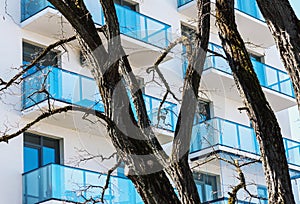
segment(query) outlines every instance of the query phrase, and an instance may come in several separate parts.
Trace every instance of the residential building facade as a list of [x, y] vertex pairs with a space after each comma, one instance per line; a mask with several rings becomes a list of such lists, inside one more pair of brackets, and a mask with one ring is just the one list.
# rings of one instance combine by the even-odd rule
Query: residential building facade
[[[92, 197], [96, 199], [101, 197], [101, 188], [89, 188], [93, 186], [104, 186], [107, 171], [116, 164], [117, 157], [113, 155], [115, 151], [106, 131], [106, 125], [91, 116], [84, 118], [81, 112], [69, 112], [55, 115], [40, 122], [19, 136], [6, 143], [0, 143], [0, 203], [21, 203], [26, 204], [43, 203], [52, 204], [81, 202]], [[226, 203], [230, 191], [238, 182], [235, 167], [223, 160], [215, 159], [208, 162], [204, 162], [215, 153], [228, 160], [243, 158], [243, 162], [259, 159], [260, 152], [250, 121], [245, 112], [237, 110], [244, 106], [235, 86], [229, 65], [222, 57], [208, 54], [205, 64], [201, 83], [199, 99], [193, 130], [190, 155], [190, 162], [201, 201], [218, 204]], [[163, 49], [181, 35], [192, 36], [195, 29], [196, 9], [196, 0], [116, 0], [115, 5], [120, 25], [122, 43], [143, 91], [147, 110], [155, 132], [166, 151], [170, 153], [180, 103], [170, 96], [164, 104], [158, 120], [158, 111], [165, 89], [156, 75], [149, 69], [160, 55]], [[78, 42], [70, 42], [51, 51], [33, 68], [22, 75], [22, 83], [13, 86], [0, 95], [0, 108], [1, 112], [0, 131], [11, 133], [33, 120], [50, 107], [61, 107], [72, 104], [103, 112], [104, 108], [95, 82], [89, 70], [89, 64]], [[254, 0], [237, 0], [235, 7], [237, 25], [244, 40], [262, 88], [281, 126], [296, 204], [300, 204], [300, 134], [297, 135], [297, 122], [294, 114], [296, 103], [291, 81], [280, 60], [274, 41]], [[1, 18], [0, 58], [1, 79], [6, 80], [11, 78], [35, 58], [41, 50], [60, 39], [74, 35], [74, 30], [61, 14], [46, 0], [1, 0], [0, 12]], [[187, 63], [184, 46], [178, 44], [159, 67], [176, 96], [180, 98]], [[131, 182], [125, 177], [126, 171], [121, 165], [110, 179], [110, 185], [104, 196], [105, 203], [143, 203]], [[249, 191], [254, 195], [267, 199], [267, 193], [262, 164], [258, 162], [243, 168]], [[85, 0], [87, 7], [90, 11], [97, 26], [104, 25], [104, 17], [99, 1]], [[212, 16], [209, 49], [224, 55], [213, 15]], [[238, 195], [239, 203], [267, 203], [267, 201], [251, 198], [243, 189]], [[216, 7], [212, 1], [212, 13]]]

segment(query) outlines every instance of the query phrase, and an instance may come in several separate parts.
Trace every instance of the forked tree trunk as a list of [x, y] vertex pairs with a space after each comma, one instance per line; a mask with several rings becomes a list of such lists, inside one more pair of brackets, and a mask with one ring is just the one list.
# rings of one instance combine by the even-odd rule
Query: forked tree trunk
[[[93, 65], [92, 73], [97, 83], [105, 108], [105, 114], [114, 122], [108, 125], [108, 132], [113, 144], [117, 151], [119, 156], [124, 160], [129, 169], [129, 173], [128, 177], [134, 184], [137, 190], [146, 204], [159, 204], [166, 203], [175, 204], [180, 202], [164, 171], [166, 161], [160, 161], [165, 159], [165, 154], [155, 136], [153, 139], [153, 132], [144, 130], [151, 125], [150, 124], [140, 90], [135, 96], [136, 102], [135, 104], [139, 121], [135, 122], [124, 82], [119, 70], [120, 66], [123, 70], [122, 74], [128, 74], [131, 70], [130, 66], [121, 46], [119, 26], [114, 5], [112, 0], [100, 0], [104, 13], [107, 26], [108, 46], [109, 54], [102, 44], [102, 41], [97, 32], [91, 17], [84, 4], [83, 0], [70, 1], [54, 0], [49, 0], [64, 16], [68, 20], [78, 33], [92, 55]], [[168, 168], [168, 173], [180, 190], [180, 196], [182, 196], [182, 203], [189, 204], [200, 203], [200, 201], [190, 168], [187, 161], [187, 155], [182, 163], [174, 162], [180, 166], [173, 165], [173, 168]], [[189, 89], [194, 92], [198, 90], [200, 78], [193, 70], [190, 79]], [[176, 148], [181, 148], [181, 146], [175, 146], [174, 152], [180, 152]], [[125, 64], [125, 68], [120, 65], [121, 60]], [[189, 138], [186, 138], [185, 143], [189, 144]], [[206, 54], [201, 51], [201, 56]], [[198, 62], [193, 65], [199, 65]], [[190, 132], [189, 129], [184, 131]], [[194, 116], [194, 112], [190, 115]], [[188, 154], [188, 150], [184, 153]], [[162, 154], [157, 152], [163, 152]]]
[[[70, 1], [54, 0], [49, 0], [64, 16], [76, 30], [86, 45], [93, 56], [94, 62], [92, 69], [92, 74], [96, 81], [105, 107], [105, 114], [114, 122], [107, 126], [109, 136], [121, 159], [126, 163], [129, 168], [129, 177], [136, 187], [137, 190], [146, 204], [160, 204], [164, 203], [175, 204], [180, 203], [170, 182], [156, 156], [155, 151], [162, 149], [159, 145], [153, 146], [153, 142], [137, 127], [130, 105], [129, 99], [119, 71], [120, 58], [125, 56], [117, 56], [121, 53], [118, 47], [121, 45], [118, 21], [116, 17], [116, 11], [112, 0], [105, 0], [101, 1], [105, 15], [107, 21], [114, 24], [109, 26], [107, 31], [109, 48], [111, 52], [107, 52], [104, 47], [90, 15], [84, 4], [83, 0]], [[150, 121], [146, 119], [142, 121]], [[144, 125], [149, 127], [149, 124]]]
[[217, 25], [219, 29], [219, 35], [221, 39], [223, 47], [229, 62], [237, 88], [247, 109], [247, 113], [253, 125], [260, 148], [265, 176], [268, 189], [269, 203], [291, 204], [295, 203], [292, 191], [287, 161], [285, 155], [285, 151], [280, 128], [276, 118], [267, 100], [266, 99], [255, 73], [244, 43], [237, 29], [234, 13], [234, 0], [216, 0], [216, 15]]
[[258, 5], [274, 38], [282, 60], [287, 71], [292, 81], [295, 94], [298, 106], [300, 112], [300, 22], [292, 8], [288, 0], [257, 0]]

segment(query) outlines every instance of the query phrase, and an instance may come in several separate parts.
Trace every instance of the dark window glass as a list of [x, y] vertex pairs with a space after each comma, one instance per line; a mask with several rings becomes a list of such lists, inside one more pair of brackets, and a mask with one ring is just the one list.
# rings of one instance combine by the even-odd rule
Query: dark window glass
[[188, 26], [181, 24], [181, 32], [182, 36], [186, 36], [188, 38], [192, 41], [195, 40], [196, 33], [195, 29], [192, 28]]
[[59, 140], [40, 136], [28, 133], [25, 133], [24, 138], [24, 172], [28, 172], [29, 171], [50, 163], [60, 163], [59, 154], [60, 154], [59, 149]]
[[39, 149], [33, 147], [25, 146], [24, 149], [24, 172], [31, 171], [29, 170], [35, 169], [39, 167]]
[[219, 180], [218, 176], [214, 175], [209, 175], [197, 172], [193, 173], [194, 178], [198, 191], [200, 197], [202, 202], [210, 201], [218, 198], [218, 184]]
[[129, 9], [134, 11], [138, 11], [138, 4], [136, 3], [131, 2], [123, 0], [114, 0], [115, 3]]
[[261, 56], [256, 55], [252, 53], [249, 53], [251, 59], [252, 59], [259, 62], [263, 62], [263, 57]]
[[201, 101], [199, 101], [197, 107], [195, 115], [195, 119], [194, 124], [197, 124], [210, 119], [211, 118], [210, 115], [210, 111], [209, 102]]
[[[24, 42], [23, 43], [23, 61], [26, 62], [30, 62], [36, 58], [43, 50], [43, 48]], [[42, 58], [38, 64], [40, 66], [51, 66], [60, 67], [60, 63], [59, 54], [58, 52], [51, 51], [49, 52], [48, 52], [46, 56]]]
[[[191, 42], [192, 48], [193, 48], [195, 37], [196, 32], [193, 28], [186, 26], [182, 24], [181, 25], [181, 35], [187, 37]], [[188, 65], [187, 53], [186, 53], [187, 51], [185, 46], [183, 45], [182, 44], [182, 49], [183, 61], [182, 65], [183, 77], [185, 76]]]

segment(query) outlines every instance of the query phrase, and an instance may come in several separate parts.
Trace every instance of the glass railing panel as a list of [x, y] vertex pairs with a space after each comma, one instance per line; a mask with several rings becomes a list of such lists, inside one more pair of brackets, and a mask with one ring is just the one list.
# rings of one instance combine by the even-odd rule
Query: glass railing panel
[[93, 79], [70, 72], [53, 67], [47, 67], [42, 70], [38, 71], [35, 73], [25, 77], [23, 84], [23, 108], [26, 109], [47, 99], [47, 95], [44, 93], [37, 93], [41, 89], [44, 83], [46, 89], [49, 93], [51, 98], [56, 100], [89, 108], [100, 111], [104, 111], [103, 105], [95, 82]]
[[23, 176], [23, 203], [37, 203], [40, 201], [47, 200], [51, 198], [52, 197], [52, 193], [51, 172], [51, 166], [47, 166], [27, 173]]
[[[79, 76], [77, 75], [71, 74], [67, 72], [62, 71], [60, 72], [61, 78], [61, 82], [60, 87], [59, 87], [61, 91], [61, 95], [57, 95], [57, 99], [63, 100], [65, 102], [69, 103], [76, 104], [76, 102], [80, 100], [80, 91]], [[60, 76], [58, 75], [57, 75], [58, 77]]]
[[211, 147], [217, 144], [225, 145], [225, 146], [245, 151], [252, 153], [258, 153], [258, 147], [253, 129], [249, 127], [245, 126], [229, 121], [218, 118], [214, 118], [203, 122], [194, 126], [192, 131], [191, 152], [192, 152]]
[[[120, 28], [120, 32], [125, 35], [159, 47], [164, 47], [169, 44], [171, 31], [171, 26], [157, 20], [124, 7], [119, 5], [115, 4], [117, 14], [119, 22]], [[22, 21], [32, 16], [47, 7], [50, 6], [54, 8], [47, 0], [23, 0], [21, 5], [22, 9]], [[86, 5], [90, 12], [95, 23], [99, 25], [105, 25], [104, 15], [99, 1], [85, 0]]]
[[298, 142], [287, 139], [284, 139], [285, 148], [286, 152], [286, 156], [288, 161], [288, 163], [296, 165], [300, 165], [300, 143]]
[[[206, 68], [215, 68], [226, 73], [232, 74], [231, 69], [227, 61], [227, 60], [222, 57], [218, 56], [213, 55], [215, 54], [209, 53], [208, 54], [208, 55], [210, 63], [207, 64], [211, 66], [205, 67]], [[222, 56], [226, 57], [225, 53], [222, 47], [211, 43], [209, 45], [209, 49], [213, 50], [212, 51], [217, 53]]]
[[192, 131], [191, 146], [191, 150], [189, 151], [194, 152], [203, 149], [208, 148], [220, 143], [220, 136], [219, 121], [214, 119], [206, 121], [205, 121], [199, 124], [194, 125]]
[[90, 12], [92, 14], [92, 18], [95, 23], [99, 25], [103, 25], [105, 24], [104, 17], [104, 16], [101, 5], [99, 1], [91, 0], [84, 0], [85, 3], [87, 8]]
[[251, 153], [255, 153], [258, 154], [258, 146], [255, 134], [252, 128], [240, 125], [239, 127], [238, 125], [239, 139], [240, 143], [240, 147], [239, 148], [243, 150]]
[[159, 47], [164, 47], [168, 46], [169, 43], [168, 39], [170, 39], [170, 34], [169, 30], [170, 26], [163, 24], [151, 18], [145, 18], [145, 21], [146, 27], [145, 31], [147, 31], [145, 39], [151, 44], [157, 45]]
[[145, 19], [146, 18], [140, 15], [136, 12], [129, 9], [127, 9], [119, 5], [115, 5], [119, 22], [120, 28], [121, 33], [122, 33], [131, 37], [135, 38], [140, 39], [144, 38], [147, 42], [147, 40], [145, 37], [147, 32], [146, 27], [147, 24], [144, 24]]
[[45, 8], [49, 6], [54, 7], [46, 0], [22, 0], [21, 5], [22, 12], [21, 17], [21, 19], [22, 21], [28, 18], [37, 13]]
[[[290, 78], [287, 73], [284, 72], [280, 70], [257, 61], [253, 59], [251, 59], [255, 73], [256, 73], [261, 86], [265, 87], [278, 92], [289, 96], [294, 97], [294, 93], [292, 83]], [[204, 68], [205, 69], [213, 68], [224, 72], [230, 74], [232, 74], [231, 69], [228, 63], [224, 58], [208, 53], [208, 55]], [[209, 48], [213, 51], [224, 56], [225, 56], [223, 49], [219, 46], [211, 43]], [[185, 58], [184, 59], [184, 63], [186, 63], [182, 66], [187, 66], [187, 62]]]
[[[44, 101], [47, 99], [47, 94], [38, 92], [42, 89], [44, 83], [46, 90], [50, 93], [50, 98], [56, 100], [89, 108], [99, 111], [104, 112], [104, 107], [95, 80], [91, 78], [61, 69], [49, 66], [30, 75], [26, 75], [23, 81], [23, 110]], [[149, 117], [152, 122], [152, 125], [164, 129], [171, 131], [174, 131], [177, 118], [176, 114], [177, 112], [177, 105], [173, 103], [165, 101], [161, 108], [159, 123], [157, 117], [161, 99], [155, 98], [144, 94], [144, 98]]]
[[239, 148], [239, 135], [238, 128], [237, 124], [232, 123], [228, 121], [222, 120], [220, 120], [220, 125], [219, 129], [221, 134], [221, 144], [230, 147], [235, 148]]
[[261, 13], [257, 4], [256, 0], [236, 0], [235, 3], [235, 8], [241, 11], [242, 12], [247, 14], [253, 17], [262, 21], [264, 21], [264, 19]]
[[284, 94], [289, 96], [294, 97], [294, 93], [292, 85], [291, 80], [288, 74], [280, 70], [267, 65], [252, 59], [251, 62], [252, 60], [253, 67], [256, 73], [258, 78], [261, 85], [265, 87]]
[[188, 3], [194, 1], [192, 0], [178, 0], [178, 7], [180, 7]]
[[[191, 152], [195, 152], [207, 148], [209, 148], [217, 144], [224, 145], [231, 148], [239, 149], [239, 150], [260, 155], [259, 147], [254, 130], [250, 127], [233, 122], [219, 118], [214, 118], [207, 121], [201, 122], [200, 124], [194, 125], [192, 132], [191, 147]], [[285, 138], [283, 138], [288, 163], [291, 164], [300, 166], [300, 142], [295, 141]]]
[[[235, 3], [235, 8], [242, 12], [247, 14], [259, 20], [264, 21], [263, 15], [261, 13], [257, 4], [256, 0], [236, 0]], [[195, 0], [178, 0], [178, 8], [187, 4]]]
[[22, 97], [23, 109], [25, 109], [41, 102], [47, 99], [47, 95], [45, 92], [41, 92], [41, 91], [44, 87], [49, 93], [51, 97], [52, 93], [50, 89], [50, 84], [53, 84], [54, 79], [56, 76], [51, 72], [52, 68], [50, 67], [46, 67], [44, 68], [40, 68], [41, 70], [35, 72], [35, 73], [28, 75], [30, 74], [25, 74], [25, 75], [22, 86], [23, 92]]
[[264, 69], [265, 73], [265, 82], [264, 86], [269, 87], [269, 88], [274, 90], [279, 91], [278, 77], [277, 72], [275, 69], [266, 69], [264, 66], [265, 70]]
[[171, 103], [169, 102], [165, 102], [160, 109], [159, 118], [158, 120], [158, 111], [160, 106], [161, 100], [144, 94], [144, 98], [148, 112], [149, 119], [151, 120], [153, 126], [156, 126], [160, 128], [172, 131], [176, 130], [175, 129], [177, 108], [176, 104]]
[[[103, 174], [75, 168], [63, 166], [55, 164], [51, 164], [27, 173], [23, 175], [23, 194], [24, 198], [23, 203], [36, 203], [51, 199], [64, 200], [72, 202], [84, 202], [86, 197], [88, 200], [89, 198], [100, 199], [102, 192], [102, 188], [106, 182], [107, 176]], [[122, 178], [113, 176], [110, 179], [109, 188], [105, 191], [104, 198], [105, 202], [114, 203], [129, 203], [133, 204], [138, 203], [142, 203], [141, 197], [137, 193], [131, 181], [126, 178]]]
[[288, 74], [281, 71], [280, 70], [278, 74], [279, 80], [279, 87], [281, 92], [284, 93], [289, 96], [295, 97], [292, 82]]

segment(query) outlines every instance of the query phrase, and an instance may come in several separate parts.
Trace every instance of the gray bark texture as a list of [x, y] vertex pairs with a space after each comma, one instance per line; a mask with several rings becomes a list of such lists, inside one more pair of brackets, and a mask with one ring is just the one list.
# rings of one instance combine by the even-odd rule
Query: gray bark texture
[[262, 160], [268, 191], [269, 203], [283, 204], [291, 204], [295, 203], [292, 191], [287, 161], [285, 155], [285, 151], [280, 128], [276, 118], [267, 100], [266, 99], [252, 65], [244, 43], [237, 29], [234, 13], [234, 0], [216, 0], [216, 15], [217, 25], [219, 29], [219, 35], [221, 39], [223, 47], [229, 62], [233, 75], [234, 79], [247, 111], [247, 113], [253, 125], [260, 148]]
[[[190, 67], [185, 80], [183, 102], [183, 108], [181, 112], [189, 111], [190, 115], [186, 115], [184, 119], [189, 121], [187, 125], [178, 124], [176, 128], [175, 141], [172, 157], [170, 159], [163, 150], [154, 133], [150, 127], [150, 123], [141, 90], [138, 88], [137, 81], [133, 73], [126, 55], [121, 44], [119, 25], [113, 0], [100, 0], [103, 10], [106, 24], [104, 28], [107, 37], [108, 47], [104, 46], [90, 14], [82, 0], [47, 0], [56, 7], [69, 22], [80, 36], [79, 40], [84, 46], [86, 50], [91, 55], [90, 60], [93, 66], [91, 72], [98, 86], [105, 109], [105, 114], [112, 122], [107, 125], [108, 133], [119, 157], [124, 161], [129, 170], [127, 177], [132, 181], [143, 200], [147, 204], [171, 204], [182, 203], [187, 204], [200, 203], [200, 200], [191, 170], [188, 164], [188, 157], [193, 117], [195, 113], [196, 102], [200, 80], [208, 43], [209, 29], [209, 15], [203, 18], [204, 13], [209, 13], [210, 5], [203, 6], [205, 2], [209, 2], [209, 0], [198, 0], [199, 14], [201, 17], [199, 21], [200, 27], [203, 23], [208, 26], [204, 29], [199, 29], [199, 38], [197, 41], [197, 49], [191, 58], [192, 65]], [[128, 90], [130, 91], [136, 111], [138, 120], [136, 121], [129, 101]], [[167, 173], [174, 183], [179, 192], [180, 201], [177, 196], [167, 176]], [[189, 109], [188, 105], [190, 100], [190, 96], [194, 96], [195, 99], [192, 104], [193, 108]], [[203, 36], [203, 42], [199, 39]], [[179, 121], [185, 121], [180, 118]], [[182, 146], [179, 142], [183, 142]]]

